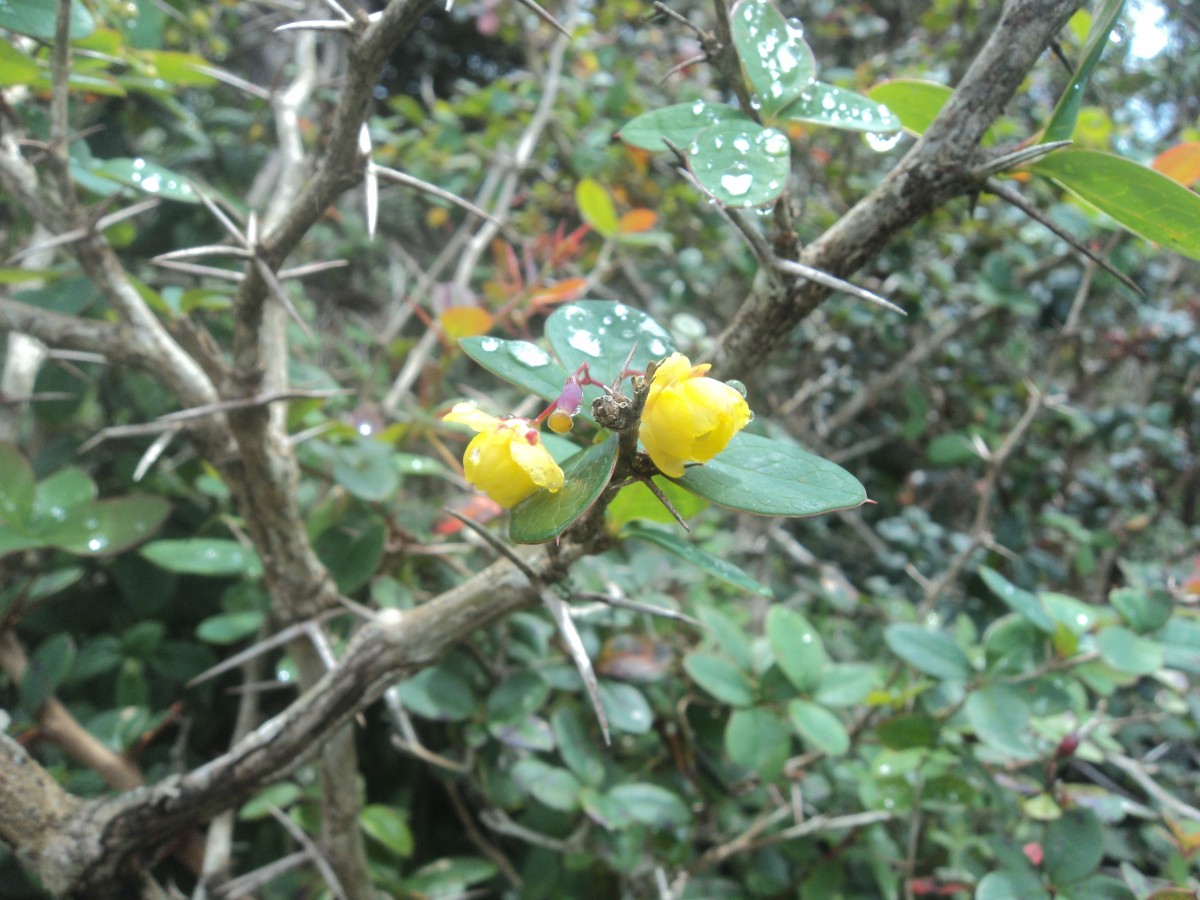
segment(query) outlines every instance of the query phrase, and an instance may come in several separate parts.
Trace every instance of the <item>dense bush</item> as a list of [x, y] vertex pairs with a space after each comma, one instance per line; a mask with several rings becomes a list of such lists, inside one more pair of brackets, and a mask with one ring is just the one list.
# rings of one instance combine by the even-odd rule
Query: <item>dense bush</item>
[[[1059, 2], [790, 4], [574, 5], [545, 12], [483, 0], [441, 11], [417, 0], [343, 14], [338, 4], [12, 1], [0, 5], [1, 326], [7, 333], [0, 407], [0, 884], [2, 896], [152, 896], [172, 885], [196, 897], [296, 896], [1188, 898], [1200, 890], [1196, 673], [1200, 672], [1196, 283], [1200, 222], [1195, 25], [1182, 5]], [[638, 378], [676, 349], [744, 392], [755, 417], [721, 455], [669, 480], [638, 450], [636, 412], [654, 381]], [[503, 509], [463, 481], [468, 430], [442, 421], [457, 401], [534, 418], [569, 376], [587, 391], [572, 433], [539, 438], [566, 471], [566, 488]], [[592, 380], [619, 385], [636, 410], [632, 425], [603, 417]]]

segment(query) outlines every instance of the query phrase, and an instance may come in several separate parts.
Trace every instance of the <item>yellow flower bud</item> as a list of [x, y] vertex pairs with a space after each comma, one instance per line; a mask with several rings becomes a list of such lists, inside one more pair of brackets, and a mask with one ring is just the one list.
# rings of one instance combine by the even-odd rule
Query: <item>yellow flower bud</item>
[[750, 410], [744, 398], [733, 388], [706, 375], [710, 364], [693, 366], [686, 356], [676, 353], [665, 360], [655, 371], [641, 417], [639, 437], [651, 459], [662, 473], [672, 477], [682, 477], [686, 462], [707, 462], [724, 449], [732, 437], [750, 421]]
[[483, 412], [470, 403], [458, 403], [444, 417], [445, 421], [464, 424], [478, 432], [469, 444], [464, 455], [464, 469], [467, 480], [501, 506], [512, 507], [540, 489], [555, 493], [562, 489], [564, 479], [563, 472], [540, 440], [538, 429], [526, 418], [499, 419]]

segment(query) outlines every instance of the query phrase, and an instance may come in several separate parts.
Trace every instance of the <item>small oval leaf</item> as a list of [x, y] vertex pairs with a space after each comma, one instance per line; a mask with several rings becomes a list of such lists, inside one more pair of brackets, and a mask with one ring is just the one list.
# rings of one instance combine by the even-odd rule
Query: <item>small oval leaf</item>
[[971, 664], [962, 650], [947, 634], [930, 630], [914, 624], [897, 623], [889, 626], [884, 633], [885, 641], [894, 653], [914, 668], [940, 679], [965, 681], [972, 675]]
[[893, 114], [886, 105], [856, 92], [821, 82], [814, 82], [779, 114], [788, 121], [813, 123], [845, 130], [879, 134], [885, 134], [899, 131], [904, 125], [899, 117]]
[[723, 122], [708, 128], [696, 137], [688, 147], [689, 166], [697, 182], [715, 199], [729, 207], [758, 207], [774, 201], [785, 189], [790, 171], [790, 143], [786, 135], [776, 129], [738, 122]]
[[650, 151], [666, 151], [670, 143], [683, 150], [705, 129], [720, 122], [737, 121], [752, 125], [752, 120], [738, 109], [722, 104], [713, 104], [698, 100], [691, 103], [676, 104], [639, 115], [624, 125], [616, 137], [633, 146]]
[[517, 505], [511, 510], [510, 539], [516, 543], [541, 543], [552, 540], [560, 535], [592, 506], [608, 484], [616, 462], [618, 439], [614, 433], [601, 444], [592, 446], [574, 455], [563, 464], [564, 486], [556, 493], [539, 491]]
[[797, 29], [792, 28], [776, 6], [768, 0], [739, 0], [730, 11], [730, 32], [747, 81], [766, 117], [790, 104], [813, 81], [816, 74], [816, 63], [812, 52]]
[[804, 451], [792, 444], [742, 432], [734, 436], [724, 451], [704, 465], [689, 467], [678, 483], [694, 493], [722, 506], [762, 515], [797, 517], [815, 515], [835, 510], [856, 508], [866, 501], [866, 491], [856, 478], [836, 464]]

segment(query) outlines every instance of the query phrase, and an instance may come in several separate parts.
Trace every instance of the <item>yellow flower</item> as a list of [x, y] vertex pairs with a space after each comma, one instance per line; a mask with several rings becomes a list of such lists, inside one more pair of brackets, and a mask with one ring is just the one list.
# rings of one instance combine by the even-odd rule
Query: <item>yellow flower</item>
[[499, 419], [483, 412], [470, 403], [458, 403], [444, 417], [445, 421], [464, 424], [478, 432], [468, 445], [464, 457], [465, 476], [470, 483], [481, 490], [502, 507], [512, 507], [541, 488], [556, 494], [563, 487], [564, 477], [561, 469], [541, 442], [538, 429], [528, 419], [520, 418]]
[[685, 462], [707, 462], [724, 449], [732, 437], [746, 425], [750, 418], [750, 410], [743, 396], [733, 388], [706, 375], [710, 364], [693, 366], [686, 356], [676, 353], [665, 360], [655, 371], [641, 417], [639, 436], [651, 459], [662, 473], [672, 477], [682, 477]]

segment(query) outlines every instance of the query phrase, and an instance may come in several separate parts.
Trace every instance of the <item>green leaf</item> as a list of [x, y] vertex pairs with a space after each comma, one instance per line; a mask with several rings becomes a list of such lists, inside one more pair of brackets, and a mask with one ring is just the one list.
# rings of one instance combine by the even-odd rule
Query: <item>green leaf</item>
[[232, 644], [253, 636], [260, 630], [266, 615], [258, 611], [248, 610], [218, 614], [203, 620], [196, 629], [196, 637], [202, 641], [219, 645]]
[[889, 111], [900, 120], [904, 129], [918, 136], [924, 133], [940, 112], [953, 93], [953, 89], [945, 85], [933, 82], [913, 79], [895, 79], [876, 85], [867, 92], [867, 96], [874, 101], [885, 104]]
[[634, 823], [629, 810], [624, 805], [607, 794], [602, 793], [592, 787], [583, 787], [579, 794], [580, 803], [584, 811], [592, 821], [609, 831], [619, 831], [627, 829]]
[[298, 785], [291, 782], [283, 782], [268, 787], [261, 791], [239, 809], [238, 818], [244, 820], [263, 819], [270, 815], [271, 805], [284, 811], [302, 797], [303, 793]]
[[[545, 323], [545, 333], [555, 354], [566, 369], [572, 372], [586, 362], [592, 377], [610, 385], [622, 374], [621, 369], [633, 349], [629, 367], [634, 370], [643, 371], [651, 361], [660, 361], [677, 350], [674, 339], [662, 325], [643, 312], [619, 302], [603, 301], [581, 301], [558, 307]], [[598, 389], [590, 387], [584, 391], [584, 408], [588, 409], [592, 399], [600, 394]], [[561, 381], [552, 396], [557, 396], [562, 387]]]
[[801, 699], [794, 699], [788, 705], [788, 711], [793, 727], [810, 748], [824, 753], [829, 756], [842, 756], [849, 750], [850, 743], [849, 735], [841, 721], [835, 714], [816, 703]]
[[200, 202], [193, 189], [184, 177], [166, 168], [141, 158], [114, 158], [102, 162], [91, 169], [91, 173], [120, 183], [157, 197], [195, 204]]
[[479, 706], [479, 702], [467, 681], [456, 673], [444, 667], [439, 666], [424, 669], [399, 684], [396, 689], [404, 707], [419, 716], [436, 721], [465, 721], [473, 718]]
[[1053, 153], [1030, 166], [1032, 172], [1049, 177], [1075, 196], [1108, 215], [1122, 226], [1146, 239], [1194, 259], [1200, 259], [1200, 196], [1159, 172], [1125, 158], [1101, 151], [1067, 148]]
[[0, 443], [0, 523], [21, 529], [29, 523], [35, 496], [35, 479], [31, 468], [23, 456], [15, 447], [7, 443]]
[[178, 540], [160, 540], [147, 545], [140, 551], [142, 556], [164, 569], [177, 573], [214, 576], [244, 576], [257, 579], [262, 573], [261, 564], [254, 550], [232, 540], [200, 538]]
[[472, 857], [444, 857], [425, 865], [414, 874], [404, 880], [405, 893], [414, 896], [434, 898], [443, 897], [454, 897], [467, 893], [467, 888], [472, 884], [489, 880], [495, 876], [497, 871], [496, 865], [488, 860]]
[[852, 475], [838, 465], [802, 450], [792, 444], [742, 432], [734, 436], [724, 451], [704, 465], [689, 467], [678, 481], [683, 487], [719, 505], [762, 515], [785, 516], [810, 516], [835, 510], [856, 508], [866, 501], [865, 489]]
[[902, 750], [933, 747], [940, 731], [938, 721], [930, 716], [922, 714], [905, 714], [895, 716], [880, 723], [875, 730], [881, 744], [889, 749]]
[[524, 719], [540, 709], [547, 699], [550, 689], [545, 680], [535, 673], [528, 671], [518, 671], [494, 688], [487, 699], [486, 706], [488, 719], [495, 722], [508, 723]]
[[904, 125], [899, 117], [893, 114], [887, 106], [878, 101], [853, 91], [818, 81], [809, 86], [799, 97], [780, 112], [780, 116], [790, 122], [814, 123], [844, 130], [878, 134], [885, 134], [899, 131]]
[[39, 67], [35, 59], [3, 40], [0, 44], [0, 87], [7, 87], [30, 84], [39, 77]]
[[361, 587], [375, 574], [383, 557], [388, 534], [387, 523], [380, 517], [372, 515], [356, 519], [347, 525], [337, 524], [325, 530], [316, 541], [315, 549], [320, 560], [329, 570], [341, 594], [349, 594]]
[[546, 351], [531, 342], [520, 340], [508, 340], [487, 336], [460, 338], [459, 345], [469, 357], [491, 373], [513, 384], [530, 391], [547, 400], [554, 400], [561, 392], [568, 375], [567, 371], [550, 357]]
[[1200, 675], [1200, 623], [1176, 617], [1166, 623], [1159, 636], [1164, 643], [1164, 659], [1166, 666]]
[[972, 671], [970, 663], [962, 649], [946, 634], [930, 630], [914, 624], [896, 623], [888, 626], [884, 633], [885, 640], [891, 650], [908, 664], [925, 673], [944, 680], [964, 681], [970, 678]]
[[701, 652], [692, 652], [684, 659], [684, 668], [690, 677], [707, 692], [722, 702], [737, 706], [748, 706], [754, 702], [754, 687], [748, 678], [735, 664], [724, 658]]
[[535, 758], [527, 757], [522, 759], [513, 767], [512, 774], [517, 783], [547, 807], [564, 812], [571, 812], [579, 807], [579, 793], [583, 786], [573, 774], [565, 769], [549, 765]]
[[47, 541], [70, 552], [88, 556], [112, 555], [133, 547], [145, 540], [158, 529], [170, 513], [171, 507], [165, 498], [148, 495], [132, 495], [95, 502], [90, 508], [80, 511], [83, 515], [73, 515], [64, 530], [45, 535]]
[[724, 736], [725, 748], [730, 759], [738, 766], [755, 771], [764, 779], [772, 779], [778, 776], [791, 751], [791, 737], [778, 715], [771, 709], [759, 707], [735, 709], [727, 723]]
[[605, 775], [604, 761], [597, 751], [596, 743], [587, 732], [576, 709], [569, 706], [557, 708], [551, 718], [551, 724], [554, 731], [560, 756], [569, 769], [583, 782], [597, 788], [603, 783]]
[[731, 35], [748, 85], [761, 106], [765, 118], [789, 104], [814, 82], [816, 65], [812, 52], [799, 33], [791, 27], [775, 5], [767, 0], [739, 0], [729, 12]]
[[692, 820], [691, 811], [679, 796], [673, 792], [654, 784], [641, 782], [620, 784], [607, 793], [609, 798], [621, 805], [629, 818], [633, 821], [659, 828], [671, 828], [684, 826]]
[[1092, 25], [1083, 52], [1083, 57], [1072, 79], [1060, 97], [1042, 136], [1041, 143], [1070, 140], [1074, 134], [1084, 91], [1093, 70], [1109, 41], [1109, 35], [1115, 26], [1124, 6], [1124, 0], [1102, 0], [1092, 18]]
[[784, 191], [790, 171], [791, 147], [787, 136], [777, 129], [736, 121], [729, 121], [713, 125], [699, 134], [687, 147], [689, 167], [697, 182], [713, 197], [724, 205], [732, 207], [758, 207], [772, 202]]
[[655, 545], [720, 580], [750, 593], [765, 597], [772, 597], [773, 593], [770, 588], [760, 583], [736, 565], [701, 548], [676, 534], [654, 526], [637, 523], [629, 523], [621, 530], [622, 537], [644, 540]]
[[601, 237], [610, 238], [616, 235], [619, 227], [619, 218], [608, 191], [594, 179], [584, 178], [577, 184], [575, 192], [576, 205], [583, 220], [591, 226]]
[[31, 713], [36, 714], [46, 700], [51, 697], [70, 672], [75, 658], [76, 650], [74, 642], [68, 634], [58, 633], [44, 640], [31, 655], [19, 688], [20, 701], [23, 707]]
[[1122, 626], [1110, 626], [1101, 630], [1096, 637], [1096, 648], [1102, 660], [1118, 671], [1138, 675], [1146, 675], [1154, 673], [1163, 667], [1165, 659], [1165, 649], [1163, 644], [1140, 636]]
[[598, 686], [599, 694], [610, 726], [614, 733], [618, 731], [636, 735], [645, 734], [650, 731], [654, 721], [654, 716], [648, 701], [643, 693], [634, 685], [604, 680], [600, 680]]
[[142, 73], [155, 80], [177, 87], [204, 87], [216, 84], [218, 79], [204, 70], [215, 68], [209, 61], [200, 55], [168, 50], [146, 50], [138, 54], [141, 64], [147, 70]]
[[529, 544], [547, 542], [557, 537], [590, 508], [607, 486], [616, 462], [618, 441], [617, 435], [611, 434], [603, 443], [591, 446], [574, 455], [563, 464], [564, 487], [556, 493], [538, 491], [512, 509], [509, 531], [512, 542]]
[[998, 572], [986, 566], [982, 566], [979, 570], [980, 576], [989, 589], [1011, 609], [1030, 622], [1040, 630], [1053, 635], [1055, 628], [1055, 622], [1042, 606], [1037, 596], [1014, 585]]
[[967, 698], [964, 709], [967, 720], [981, 741], [988, 746], [1017, 760], [1026, 760], [1036, 758], [1039, 752], [1029, 743], [1025, 730], [1030, 716], [1029, 706], [1019, 688], [1004, 684], [992, 684], [972, 692]]
[[691, 103], [676, 104], [642, 114], [626, 123], [617, 134], [618, 138], [631, 145], [650, 151], [664, 151], [669, 149], [667, 141], [684, 151], [704, 129], [721, 122], [736, 121], [748, 124], [753, 121], [742, 112], [730, 106], [697, 100]]
[[90, 477], [82, 470], [73, 466], [62, 469], [37, 484], [35, 492], [31, 518], [36, 522], [53, 523], [65, 521], [68, 513], [77, 507], [90, 505], [97, 495], [96, 486]]
[[407, 815], [402, 810], [392, 806], [372, 804], [362, 808], [359, 819], [360, 826], [366, 834], [396, 855], [405, 858], [411, 856], [414, 848], [413, 836], [407, 822]]
[[[629, 522], [637, 520], [674, 524], [676, 520], [645, 484], [639, 481], [622, 488], [607, 508], [606, 513], [611, 526], [617, 529]], [[681, 517], [686, 520], [709, 506], [709, 502], [662, 476], [655, 476], [653, 482], [672, 504]]]
[[992, 872], [985, 876], [977, 886], [974, 900], [1049, 900], [1049, 894], [1034, 879], [1030, 884], [1021, 874], [1010, 872]]
[[1093, 812], [1083, 807], [1075, 807], [1065, 811], [1063, 816], [1048, 825], [1045, 839], [1043, 843], [1045, 872], [1056, 886], [1078, 881], [1090, 874], [1099, 866], [1103, 855], [1104, 837], [1100, 823]]
[[39, 538], [28, 535], [0, 524], [0, 555], [12, 553], [44, 546], [44, 542]]
[[829, 661], [821, 636], [811, 624], [801, 614], [782, 606], [773, 606], [768, 613], [765, 625], [765, 633], [776, 663], [796, 689], [802, 693], [812, 693], [819, 686]]
[[[0, 5], [0, 29], [5, 29], [39, 39], [51, 40], [56, 36], [57, 0], [4, 0]], [[75, 40], [87, 37], [95, 28], [95, 22], [86, 7], [78, 0], [72, 0], [69, 17], [69, 38]]]
[[840, 707], [857, 705], [863, 702], [871, 691], [881, 685], [883, 680], [879, 668], [875, 665], [860, 663], [825, 665], [821, 682], [814, 695], [814, 699], [823, 706]]
[[389, 445], [375, 440], [363, 439], [356, 443], [341, 445], [334, 448], [332, 474], [334, 479], [352, 494], [369, 502], [383, 502], [392, 496], [400, 486], [400, 473], [393, 460], [393, 451]]
[[1162, 627], [1170, 618], [1173, 606], [1172, 598], [1169, 592], [1159, 589], [1121, 588], [1112, 591], [1109, 596], [1109, 603], [1137, 634], [1146, 634]]

